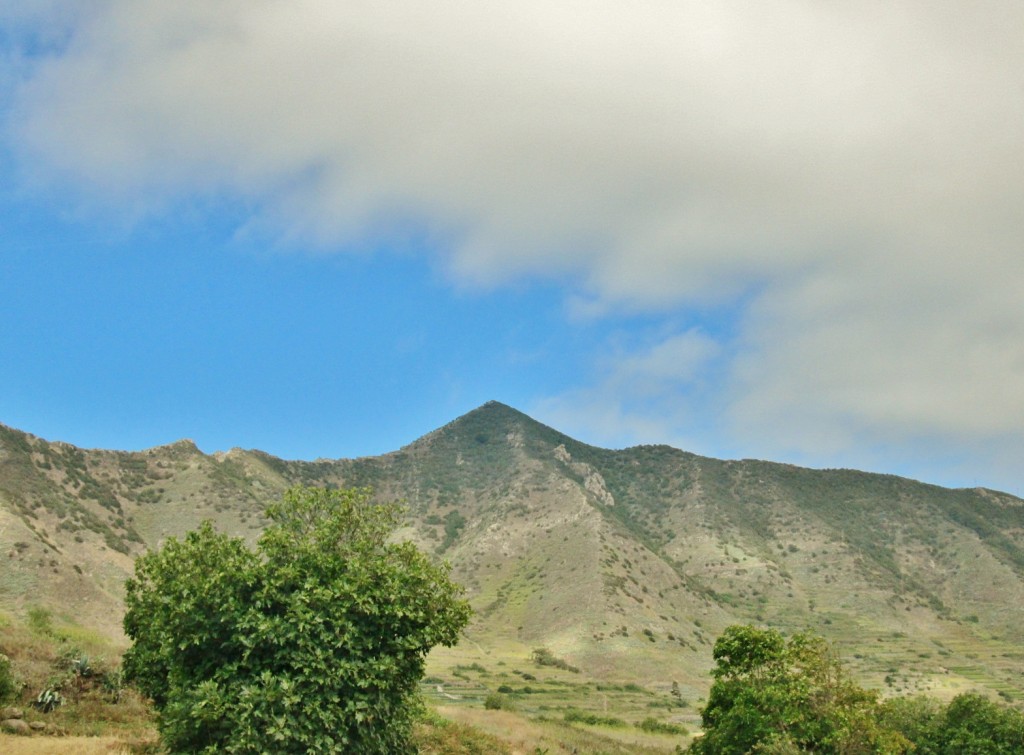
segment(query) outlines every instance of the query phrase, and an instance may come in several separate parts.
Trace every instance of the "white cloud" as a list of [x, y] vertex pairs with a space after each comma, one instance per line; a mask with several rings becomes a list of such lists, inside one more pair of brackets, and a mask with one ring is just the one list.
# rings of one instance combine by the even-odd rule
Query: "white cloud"
[[[445, 242], [447, 268], [463, 284], [499, 284], [517, 276], [555, 275], [578, 283], [572, 298], [581, 314], [729, 303], [744, 307], [740, 328], [713, 362], [722, 382], [715, 399], [728, 407], [732, 431], [763, 450], [841, 451], [860, 443], [911, 443], [920, 438], [1024, 447], [1023, 213], [1024, 179], [1024, 5], [1007, 0], [968, 5], [950, 0], [844, 3], [777, 0], [761, 3], [597, 0], [506, 4], [484, 0], [387, 3], [274, 0], [210, 2], [110, 0], [78, 8], [78, 33], [58, 56], [20, 61], [33, 69], [8, 111], [9, 131], [31, 173], [80, 187], [83, 197], [159, 204], [197, 192], [241, 196], [258, 208], [252, 225], [282, 238], [333, 248], [414, 226]], [[697, 341], [691, 332], [658, 348], [649, 345], [593, 379], [590, 398], [617, 402], [609, 426], [656, 417], [643, 436], [690, 415], [629, 410], [629, 390], [663, 391], [668, 406], [706, 377], [687, 352]]]
[[696, 327], [680, 333], [656, 334], [638, 343], [620, 343], [596, 360], [594, 381], [560, 395], [545, 398], [529, 409], [541, 420], [570, 434], [613, 446], [669, 442], [691, 450], [698, 448], [708, 439], [699, 440], [698, 426], [703, 424], [707, 416], [707, 407], [703, 403], [715, 394], [713, 375], [718, 369], [723, 352], [720, 344]]

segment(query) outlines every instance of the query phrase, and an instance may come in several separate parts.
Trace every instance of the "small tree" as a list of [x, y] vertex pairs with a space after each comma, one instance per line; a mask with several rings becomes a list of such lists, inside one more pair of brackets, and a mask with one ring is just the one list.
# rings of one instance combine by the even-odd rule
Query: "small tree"
[[372, 505], [368, 491], [294, 488], [266, 512], [271, 522], [253, 551], [241, 540], [216, 533], [209, 523], [137, 560], [135, 577], [127, 582], [125, 630], [134, 643], [124, 657], [125, 675], [155, 700], [164, 742], [174, 752], [385, 753], [408, 751], [413, 698], [427, 652], [437, 644], [454, 645], [471, 610], [445, 568], [433, 565], [412, 544], [387, 541], [401, 518], [397, 505]]
[[786, 641], [779, 632], [747, 626], [733, 626], [726, 629], [714, 646], [715, 678], [702, 717], [704, 736], [692, 742], [691, 752], [708, 755], [754, 752], [783, 754], [805, 752], [832, 753], [900, 753], [908, 750], [909, 743], [898, 733], [880, 728], [875, 719], [877, 697], [851, 681], [823, 638], [800, 632]]

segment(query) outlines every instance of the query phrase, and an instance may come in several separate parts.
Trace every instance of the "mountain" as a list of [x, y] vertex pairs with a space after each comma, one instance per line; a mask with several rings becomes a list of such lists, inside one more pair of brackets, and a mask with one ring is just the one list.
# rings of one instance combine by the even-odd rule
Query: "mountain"
[[1011, 697], [1024, 694], [1024, 500], [985, 489], [952, 490], [891, 476], [847, 470], [814, 470], [761, 461], [720, 461], [657, 445], [609, 451], [584, 444], [493, 401], [389, 454], [359, 459], [288, 461], [241, 448], [206, 456], [189, 440], [137, 452], [90, 450], [44, 440], [0, 424], [0, 607], [18, 613], [35, 604], [117, 638], [124, 584], [136, 555], [211, 518], [224, 531], [254, 539], [261, 529], [263, 507], [290, 485], [370, 486], [381, 499], [402, 499], [409, 508], [401, 536], [449, 562], [477, 610], [467, 641], [481, 653], [518, 658], [541, 646], [598, 679], [670, 678], [696, 694], [707, 689], [713, 639], [729, 623], [754, 622], [791, 631], [808, 627], [834, 640], [860, 680], [875, 687], [951, 691], [983, 685]]

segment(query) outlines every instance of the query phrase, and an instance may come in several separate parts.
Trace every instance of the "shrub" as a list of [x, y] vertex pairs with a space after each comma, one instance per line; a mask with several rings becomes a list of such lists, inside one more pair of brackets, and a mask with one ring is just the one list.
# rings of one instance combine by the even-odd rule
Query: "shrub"
[[648, 717], [635, 726], [643, 731], [650, 733], [675, 735], [684, 736], [688, 734], [687, 730], [684, 726], [660, 721], [652, 717]]
[[18, 692], [19, 686], [15, 678], [11, 662], [9, 658], [0, 652], [0, 705], [15, 696]]
[[30, 630], [36, 634], [42, 636], [49, 636], [53, 634], [52, 617], [50, 611], [41, 607], [36, 606], [29, 608], [27, 615], [27, 620]]
[[594, 713], [573, 709], [565, 711], [563, 718], [568, 723], [582, 723], [587, 725], [600, 726], [604, 726], [614, 728], [623, 728], [628, 725], [626, 721], [615, 717], [604, 716]]
[[490, 693], [485, 697], [484, 704], [485, 709], [492, 710], [514, 710], [515, 706], [512, 700], [508, 695], [501, 693]]
[[242, 539], [216, 534], [209, 522], [180, 540], [172, 538], [160, 549], [137, 560], [135, 577], [127, 582], [125, 632], [134, 642], [124, 656], [124, 675], [152, 698], [160, 715], [159, 727], [167, 749], [177, 752], [304, 752], [388, 753], [408, 751], [417, 681], [422, 677], [425, 655], [435, 644], [453, 645], [469, 618], [469, 607], [444, 567], [435, 566], [410, 543], [391, 543], [389, 537], [400, 521], [399, 506], [371, 504], [369, 491], [293, 488], [266, 512], [271, 522], [252, 551]]
[[539, 666], [549, 666], [576, 673], [580, 672], [579, 668], [570, 664], [564, 660], [556, 657], [547, 648], [539, 648], [532, 651], [532, 660]]

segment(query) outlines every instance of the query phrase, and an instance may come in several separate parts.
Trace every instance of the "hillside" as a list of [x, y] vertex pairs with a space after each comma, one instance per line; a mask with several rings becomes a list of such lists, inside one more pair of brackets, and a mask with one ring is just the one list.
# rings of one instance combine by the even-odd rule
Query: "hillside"
[[1024, 501], [989, 490], [951, 490], [890, 476], [843, 470], [812, 470], [761, 461], [718, 461], [659, 445], [612, 451], [583, 444], [494, 401], [387, 455], [351, 460], [285, 461], [256, 450], [204, 455], [188, 440], [135, 453], [81, 449], [0, 426], [0, 608], [18, 613], [35, 604], [114, 637], [119, 636], [122, 587], [135, 555], [212, 517], [222, 530], [252, 538], [260, 531], [263, 507], [291, 484], [371, 486], [381, 498], [405, 500], [410, 514], [401, 535], [451, 563], [477, 611], [466, 642], [441, 661], [519, 659], [544, 646], [594, 679], [642, 679], [658, 688], [677, 680], [688, 700], [706, 692], [712, 640], [730, 622], [755, 622], [789, 631], [808, 627], [836, 641], [852, 669], [869, 687], [952, 691], [983, 686], [1012, 697], [1023, 696]]

